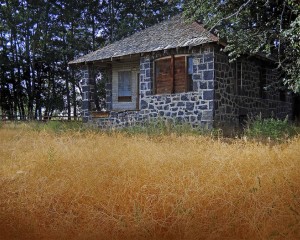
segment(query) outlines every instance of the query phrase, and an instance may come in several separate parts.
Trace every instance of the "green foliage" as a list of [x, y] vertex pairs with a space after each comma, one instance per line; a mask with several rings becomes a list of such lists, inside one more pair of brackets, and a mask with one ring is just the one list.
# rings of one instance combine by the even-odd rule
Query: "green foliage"
[[293, 0], [285, 0], [281, 1], [275, 0], [244, 0], [246, 1], [234, 0], [223, 1], [217, 0], [187, 0], [184, 5], [185, 16], [190, 19], [195, 19], [201, 21], [227, 44], [224, 50], [228, 52], [232, 60], [233, 60], [245, 54], [250, 55], [261, 54], [275, 59], [278, 69], [283, 71], [284, 82], [295, 92], [300, 92], [300, 49], [299, 45], [300, 31], [300, 21], [299, 17], [300, 9], [300, 5], [299, 1]]
[[247, 127], [245, 130], [245, 135], [253, 138], [260, 139], [264, 139], [268, 138], [274, 140], [282, 140], [293, 136], [299, 133], [299, 129], [288, 121], [287, 119], [283, 120], [276, 119], [272, 118], [266, 119], [256, 118], [258, 119], [248, 121]]
[[[70, 69], [68, 63], [78, 57], [95, 50], [109, 43], [123, 38], [134, 32], [138, 31], [176, 14], [180, 11], [179, 0], [171, 1], [145, 0], [141, 1], [135, 0], [62, 0], [58, 1], [50, 0], [8, 0], [0, 2], [0, 110], [11, 116], [19, 116], [23, 119], [42, 119], [43, 114], [49, 116], [58, 111], [66, 111], [70, 119], [71, 112], [75, 114], [76, 106], [80, 100], [80, 74], [75, 67]], [[103, 86], [98, 86], [102, 90], [98, 93], [103, 97]], [[70, 107], [74, 107], [73, 112]]]
[[287, 47], [285, 52], [286, 58], [286, 62], [284, 66], [288, 77], [284, 78], [285, 83], [295, 92], [300, 93], [300, 16], [299, 16], [291, 23], [290, 28], [289, 28], [282, 33], [282, 35], [289, 44], [287, 44]]

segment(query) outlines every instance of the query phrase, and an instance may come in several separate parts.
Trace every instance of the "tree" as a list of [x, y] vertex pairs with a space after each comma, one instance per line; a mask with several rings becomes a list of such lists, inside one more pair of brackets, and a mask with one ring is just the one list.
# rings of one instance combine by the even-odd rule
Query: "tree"
[[263, 53], [267, 56], [271, 56], [276, 58], [278, 68], [283, 74], [281, 78], [292, 91], [300, 93], [300, 30], [300, 3], [296, 0], [223, 0], [187, 0], [184, 5], [185, 16], [190, 19], [201, 21], [212, 31], [227, 42], [226, 48], [232, 61], [243, 54], [253, 55], [259, 53]]
[[[78, 93], [80, 89], [78, 75], [78, 70], [69, 68], [68, 62], [79, 56], [81, 56], [147, 27], [178, 13], [180, 9], [179, 0], [169, 2], [165, 0], [145, 0], [139, 1], [133, 0], [36, 0], [0, 0], [0, 111], [12, 117], [17, 115], [21, 118], [34, 119], [41, 119], [45, 116], [51, 116], [56, 111], [69, 113], [67, 118], [71, 119], [71, 113], [77, 115]], [[102, 95], [106, 93], [101, 91]]]

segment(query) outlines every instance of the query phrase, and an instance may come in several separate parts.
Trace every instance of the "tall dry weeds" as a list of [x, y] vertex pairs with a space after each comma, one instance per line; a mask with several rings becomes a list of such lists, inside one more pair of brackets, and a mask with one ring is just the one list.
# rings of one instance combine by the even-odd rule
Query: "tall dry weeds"
[[206, 137], [184, 136], [178, 137], [174, 136], [149, 138], [145, 136], [128, 137], [118, 134], [109, 136], [105, 134], [71, 132], [62, 134], [56, 134], [45, 131], [35, 132], [22, 128], [12, 129], [3, 127], [0, 131], [0, 239], [300, 239], [300, 137], [284, 143], [272, 145], [237, 140], [230, 144]]

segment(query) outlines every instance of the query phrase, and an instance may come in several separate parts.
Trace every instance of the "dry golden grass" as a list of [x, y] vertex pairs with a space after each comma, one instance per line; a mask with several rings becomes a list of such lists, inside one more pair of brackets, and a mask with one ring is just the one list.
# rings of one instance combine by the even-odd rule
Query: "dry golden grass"
[[0, 134], [0, 239], [185, 239], [300, 239], [300, 136], [285, 143], [272, 145], [236, 140], [230, 143], [205, 137], [185, 136], [178, 137], [172, 136], [150, 138], [142, 135], [130, 137], [119, 134], [79, 133], [73, 132], [58, 134], [47, 131], [34, 132], [22, 127], [15, 128], [1, 127]]

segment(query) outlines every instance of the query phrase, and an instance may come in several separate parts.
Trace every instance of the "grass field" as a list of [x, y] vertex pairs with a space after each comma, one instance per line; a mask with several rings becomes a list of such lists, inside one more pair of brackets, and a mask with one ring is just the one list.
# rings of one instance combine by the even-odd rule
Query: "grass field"
[[123, 134], [67, 131], [60, 133], [44, 130], [34, 131], [22, 124], [14, 127], [2, 126], [0, 132], [0, 239], [185, 239], [300, 239], [300, 136], [281, 143], [262, 143], [241, 139], [227, 141], [203, 136], [174, 135], [150, 137], [142, 134], [129, 136]]

